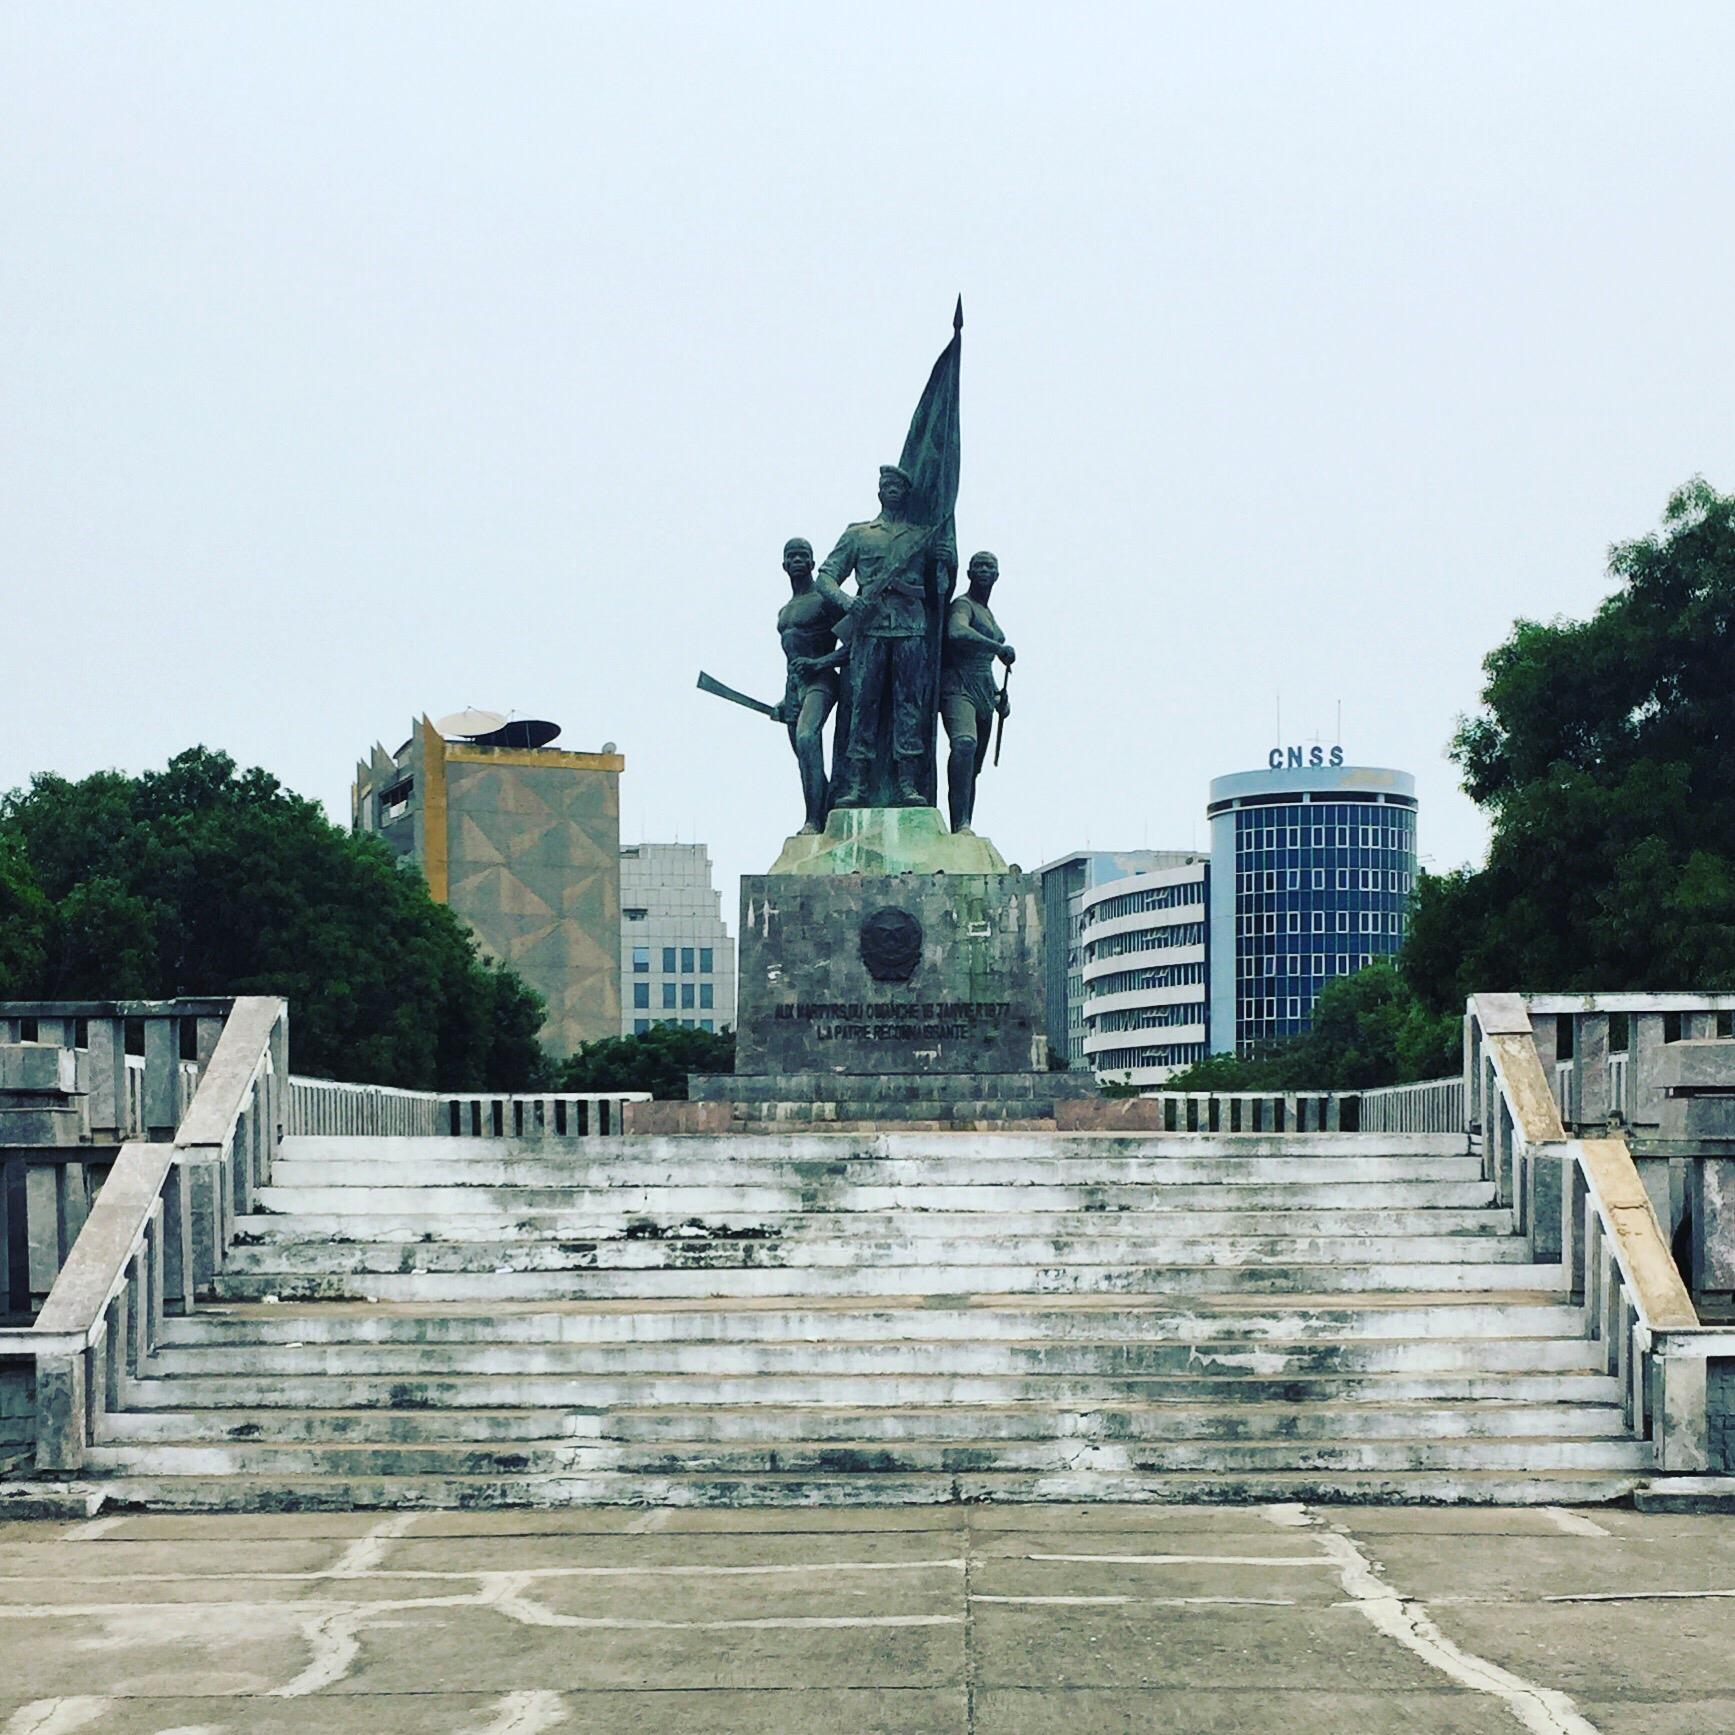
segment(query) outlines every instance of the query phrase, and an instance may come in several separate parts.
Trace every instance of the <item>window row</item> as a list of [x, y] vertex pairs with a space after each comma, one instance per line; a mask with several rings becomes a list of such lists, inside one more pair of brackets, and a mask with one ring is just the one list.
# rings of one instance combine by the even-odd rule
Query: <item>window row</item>
[[1207, 1058], [1207, 1045], [1201, 1042], [1103, 1051], [1094, 1056], [1093, 1065], [1098, 1073], [1108, 1073], [1138, 1068], [1179, 1067], [1194, 1064]]
[[1237, 854], [1281, 848], [1359, 847], [1407, 850], [1413, 847], [1414, 825], [1401, 822], [1394, 824], [1298, 824], [1237, 827]]
[[1265, 954], [1240, 959], [1237, 974], [1244, 979], [1257, 979], [1269, 976], [1321, 976], [1350, 973], [1351, 967], [1365, 967], [1370, 956], [1343, 952]]
[[1086, 925], [1150, 911], [1203, 903], [1205, 896], [1204, 879], [1195, 879], [1178, 884], [1144, 889], [1110, 898], [1087, 909], [1083, 914], [1082, 921]]
[[1188, 1025], [1203, 1025], [1206, 1021], [1206, 1006], [1202, 1002], [1123, 1009], [1089, 1017], [1087, 1024], [1093, 1035], [1120, 1031]]
[[[661, 985], [661, 1004], [664, 1009], [689, 1009], [695, 1008], [710, 1009], [714, 1008], [714, 985], [708, 982], [700, 984], [665, 982]], [[651, 1005], [650, 983], [633, 983], [633, 1005], [635, 1009], [646, 1009]]]
[[[691, 1029], [696, 1028], [709, 1032], [714, 1032], [715, 1024], [713, 1019], [680, 1019], [678, 1023], [681, 1028]], [[675, 1025], [677, 1021], [664, 1019], [653, 1020], [646, 1018], [635, 1018], [634, 1023], [634, 1034], [646, 1034], [654, 1023], [661, 1024]]]
[[[673, 947], [661, 947], [663, 973], [677, 974], [677, 956], [679, 960], [678, 974], [694, 974], [696, 956], [698, 973], [714, 974], [714, 948]], [[635, 974], [648, 973], [651, 967], [651, 947], [647, 945], [634, 945], [632, 953], [632, 969]]]
[[1401, 934], [1405, 928], [1404, 913], [1396, 910], [1325, 910], [1274, 912], [1237, 917], [1237, 932], [1244, 937], [1280, 933], [1299, 934], [1306, 933], [1349, 932]]
[[1134, 952], [1204, 944], [1205, 930], [1203, 923], [1186, 923], [1165, 927], [1108, 936], [1087, 946], [1086, 963]]
[[1205, 966], [1202, 960], [1184, 963], [1118, 972], [1093, 979], [1084, 992], [1092, 999], [1120, 993], [1156, 989], [1179, 985], [1203, 983], [1205, 979]]
[[1414, 889], [1413, 876], [1407, 871], [1392, 869], [1340, 867], [1303, 869], [1294, 868], [1241, 871], [1236, 874], [1236, 893], [1243, 897], [1265, 892], [1336, 889], [1409, 893]]

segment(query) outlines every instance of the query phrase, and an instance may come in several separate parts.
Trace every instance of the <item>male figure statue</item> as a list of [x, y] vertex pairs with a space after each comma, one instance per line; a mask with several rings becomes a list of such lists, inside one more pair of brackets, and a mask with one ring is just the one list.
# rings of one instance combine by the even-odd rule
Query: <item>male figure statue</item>
[[823, 829], [828, 805], [823, 731], [825, 722], [837, 703], [839, 686], [837, 639], [832, 629], [841, 612], [813, 587], [814, 554], [810, 542], [797, 536], [784, 545], [782, 566], [790, 581], [791, 596], [777, 615], [777, 629], [787, 662], [786, 691], [781, 705], [797, 760], [803, 793], [805, 818], [800, 834], [809, 836]]
[[947, 775], [951, 827], [954, 833], [971, 833], [977, 780], [985, 762], [996, 715], [1009, 715], [1009, 703], [995, 687], [993, 669], [996, 658], [1010, 669], [1016, 655], [990, 609], [990, 598], [1000, 572], [995, 554], [983, 550], [970, 557], [967, 592], [950, 605], [942, 666], [940, 709], [949, 744]]
[[[832, 806], [849, 807], [871, 804], [875, 765], [889, 756], [895, 776], [889, 799], [893, 805], [923, 805], [922, 766], [929, 748], [936, 697], [936, 675], [930, 645], [937, 646], [939, 622], [930, 618], [929, 573], [937, 568], [943, 577], [955, 569], [956, 554], [943, 528], [912, 524], [904, 514], [912, 483], [903, 469], [888, 464], [879, 469], [880, 514], [872, 520], [850, 525], [815, 576], [815, 588], [841, 613], [857, 617], [844, 634], [850, 643], [845, 675], [847, 714], [841, 737], [847, 743]], [[889, 712], [890, 753], [886, 754], [881, 734]], [[858, 585], [853, 595], [840, 587], [852, 573]]]

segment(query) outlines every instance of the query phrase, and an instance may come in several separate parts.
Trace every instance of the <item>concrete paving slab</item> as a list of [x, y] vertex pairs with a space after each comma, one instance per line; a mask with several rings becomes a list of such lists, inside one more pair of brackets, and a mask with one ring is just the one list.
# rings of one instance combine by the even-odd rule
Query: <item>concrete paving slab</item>
[[[1646, 1699], [1669, 1694], [1715, 1695], [1727, 1691], [1735, 1649], [1735, 1599], [1681, 1599], [1529, 1604], [1507, 1602], [1429, 1607], [1436, 1624], [1457, 1644], [1519, 1673], [1543, 1677], [1574, 1698]], [[1709, 1735], [1714, 1726], [1682, 1725], [1682, 1735]]]
[[920, 1561], [953, 1558], [962, 1554], [962, 1538], [921, 1532], [873, 1531], [854, 1533], [826, 1530], [814, 1532], [768, 1532], [746, 1535], [650, 1532], [635, 1536], [574, 1535], [530, 1535], [486, 1541], [408, 1536], [383, 1542], [382, 1564], [400, 1572], [474, 1571], [486, 1565], [503, 1571], [570, 1565], [654, 1567], [703, 1564], [732, 1566], [747, 1562], [767, 1566], [835, 1561]]
[[1722, 1590], [1735, 1597], [1735, 1523], [1728, 1523], [1723, 1536], [1704, 1536], [1684, 1550], [1678, 1537], [1483, 1536], [1473, 1549], [1442, 1550], [1437, 1535], [1363, 1535], [1364, 1548], [1396, 1591], [1434, 1603], [1467, 1599], [1530, 1602], [1596, 1593], [1634, 1595]]
[[[1340, 1524], [1361, 1537], [1391, 1533], [1451, 1537], [1477, 1537], [1490, 1535], [1545, 1536], [1563, 1533], [1554, 1508], [1532, 1507], [1422, 1506], [1334, 1506], [1313, 1509], [1325, 1524]], [[1596, 1521], [1605, 1508], [1584, 1509], [1582, 1516]]]
[[[981, 1686], [1140, 1688], [1162, 1686], [1208, 1691], [1219, 1688], [1428, 1690], [1438, 1688], [1439, 1676], [1378, 1632], [1352, 1608], [1260, 1606], [1070, 1606], [1062, 1610], [1006, 1605], [975, 1605], [971, 1632]], [[1288, 1596], [1287, 1585], [1263, 1590], [1272, 1599]]]
[[630, 1688], [654, 1682], [669, 1688], [946, 1687], [965, 1678], [965, 1634], [962, 1614], [858, 1617], [834, 1615], [817, 1599], [804, 1617], [762, 1616], [745, 1600], [722, 1622], [675, 1620], [659, 1627], [531, 1625], [493, 1609], [469, 1606], [458, 1639], [448, 1610], [424, 1608], [396, 1611], [389, 1626], [363, 1625], [353, 1665], [326, 1690], [347, 1695], [407, 1692], [425, 1688], [435, 1667], [442, 1690], [501, 1693], [531, 1688], [567, 1692], [599, 1687]]
[[1592, 1698], [1581, 1702], [1581, 1712], [1604, 1735], [1717, 1735], [1735, 1728], [1735, 1694], [1704, 1695], [1688, 1695], [1606, 1700]]
[[260, 1572], [316, 1572], [330, 1568], [344, 1544], [327, 1541], [272, 1542], [198, 1540], [131, 1542], [110, 1539], [101, 1544], [57, 1541], [0, 1545], [0, 1583], [16, 1579], [47, 1580], [64, 1577], [95, 1581], [118, 1578], [183, 1577], [218, 1578]]
[[977, 1695], [973, 1735], [1147, 1735], [1160, 1729], [1166, 1735], [1367, 1735], [1515, 1735], [1522, 1726], [1485, 1696], [1467, 1692], [1293, 1692], [1266, 1688], [1161, 1690], [1063, 1689], [988, 1689]]
[[[555, 1730], [564, 1735], [758, 1735], [952, 1735], [968, 1727], [964, 1689], [796, 1689], [760, 1692], [645, 1689], [565, 1693], [460, 1694], [433, 1691], [372, 1696], [365, 1707], [368, 1735], [487, 1735], [504, 1727], [520, 1732]], [[98, 1735], [309, 1735], [356, 1735], [358, 1712], [354, 1697], [274, 1699], [257, 1696], [235, 1699], [144, 1697], [109, 1700], [85, 1696], [85, 1703], [61, 1700], [68, 1720], [52, 1727]], [[0, 1729], [10, 1732], [28, 1711], [38, 1718], [37, 1703], [0, 1698]], [[70, 1721], [85, 1713], [89, 1722]]]
[[1198, 1533], [1218, 1531], [1234, 1534], [1260, 1532], [1271, 1528], [1261, 1506], [1211, 1506], [1152, 1503], [1152, 1504], [1105, 1503], [984, 1505], [966, 1508], [971, 1531], [984, 1533], [1009, 1530], [1101, 1531], [1182, 1530]]
[[0, 1546], [0, 1735], [219, 1735], [378, 1731], [378, 1735], [540, 1735], [541, 1730], [890, 1731], [1035, 1735], [1122, 1730], [1481, 1734], [1515, 1729], [1540, 1703], [1605, 1735], [1692, 1735], [1735, 1727], [1735, 1598], [1704, 1594], [1735, 1582], [1735, 1521], [1595, 1512], [1362, 1511], [1338, 1507], [958, 1507], [923, 1509], [914, 1528], [881, 1523], [892, 1512], [722, 1512], [700, 1529], [657, 1529], [667, 1510], [350, 1514], [252, 1519], [127, 1515], [8, 1529]]

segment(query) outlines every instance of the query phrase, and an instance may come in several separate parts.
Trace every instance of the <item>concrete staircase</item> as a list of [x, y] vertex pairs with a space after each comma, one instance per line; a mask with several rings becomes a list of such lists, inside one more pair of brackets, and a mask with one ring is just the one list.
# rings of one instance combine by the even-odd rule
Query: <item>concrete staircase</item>
[[1553, 1265], [1533, 1265], [1461, 1141], [1425, 1135], [1080, 1135], [895, 1132], [517, 1142], [446, 1139], [289, 1139], [224, 1271], [217, 1304], [173, 1321], [89, 1457], [118, 1503], [248, 1508], [616, 1502], [841, 1504], [962, 1499], [1377, 1499], [1583, 1502], [1620, 1498], [1650, 1470], [1650, 1449], [1624, 1427], [1617, 1387]]

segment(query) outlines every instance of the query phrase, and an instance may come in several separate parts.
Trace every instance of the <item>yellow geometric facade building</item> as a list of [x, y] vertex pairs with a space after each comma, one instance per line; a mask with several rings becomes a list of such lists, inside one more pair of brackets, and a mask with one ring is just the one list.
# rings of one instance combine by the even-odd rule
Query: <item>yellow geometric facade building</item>
[[511, 966], [548, 1004], [542, 1040], [557, 1055], [621, 1029], [619, 807], [620, 754], [488, 746], [444, 738], [425, 715], [395, 756], [376, 745], [368, 762], [359, 762], [352, 792], [352, 822], [357, 831], [373, 832], [421, 866], [432, 895], [466, 921], [484, 952]]

